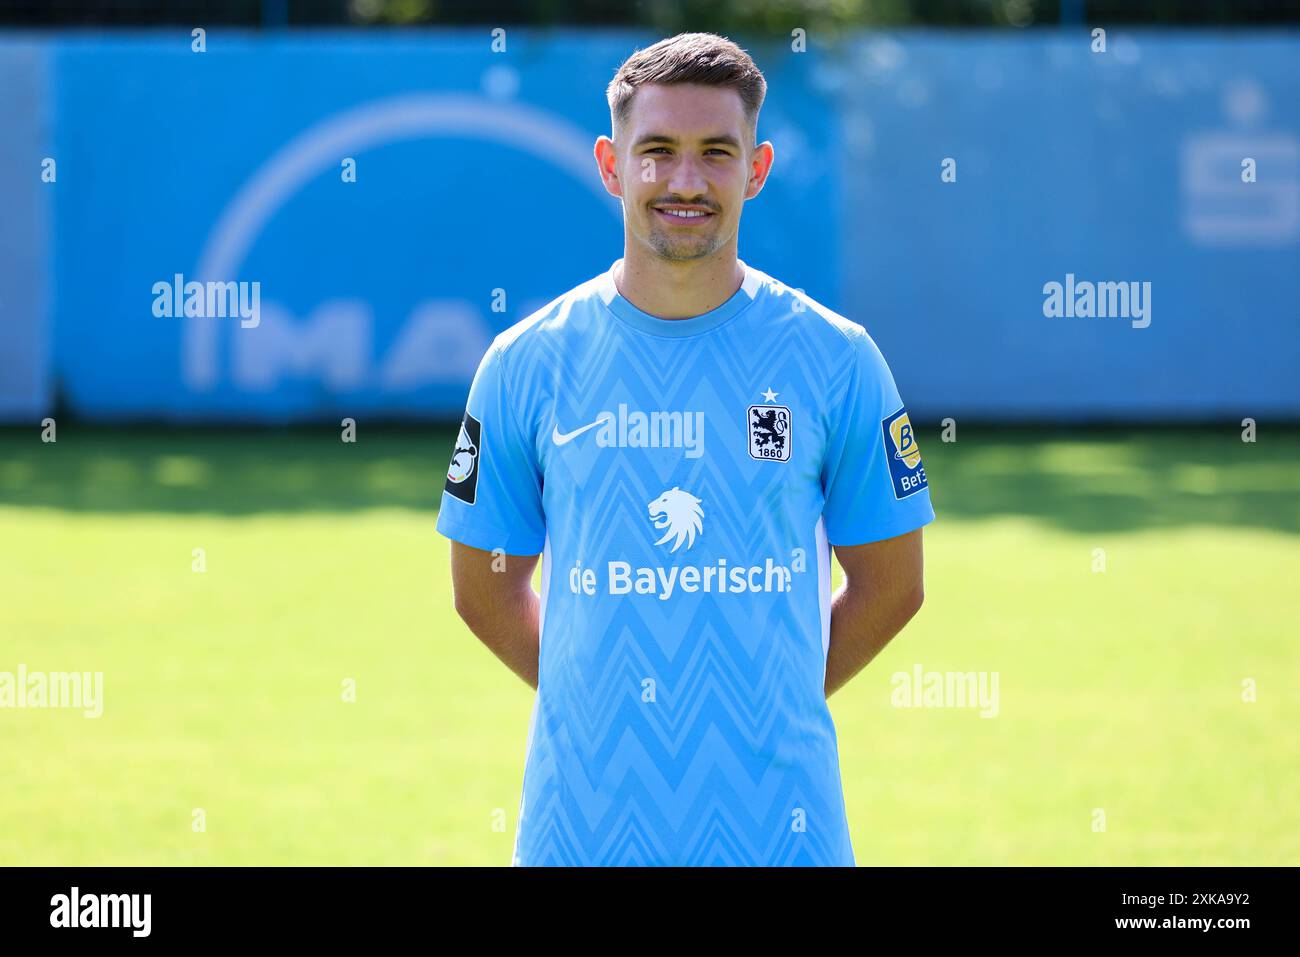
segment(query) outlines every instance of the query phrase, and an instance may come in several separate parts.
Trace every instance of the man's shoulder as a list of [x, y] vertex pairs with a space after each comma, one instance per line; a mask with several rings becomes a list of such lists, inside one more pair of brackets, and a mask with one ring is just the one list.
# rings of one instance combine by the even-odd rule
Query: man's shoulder
[[775, 320], [792, 326], [798, 338], [824, 354], [827, 359], [848, 362], [864, 350], [874, 349], [874, 343], [864, 325], [845, 316], [828, 307], [801, 289], [792, 286], [752, 266], [748, 266], [750, 274], [756, 281], [756, 296], [763, 305], [762, 321]]
[[588, 279], [568, 290], [505, 329], [494, 338], [493, 347], [503, 354], [519, 355], [532, 353], [546, 340], [554, 340], [572, 331], [585, 332], [595, 317], [595, 308], [602, 298], [605, 272]]

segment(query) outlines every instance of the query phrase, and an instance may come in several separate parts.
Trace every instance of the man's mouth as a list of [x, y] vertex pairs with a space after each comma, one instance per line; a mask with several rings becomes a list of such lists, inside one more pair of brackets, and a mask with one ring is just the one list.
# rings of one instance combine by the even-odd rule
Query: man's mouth
[[715, 215], [714, 211], [706, 207], [674, 204], [667, 204], [653, 207], [659, 219], [674, 225], [685, 226], [696, 226], [708, 221]]

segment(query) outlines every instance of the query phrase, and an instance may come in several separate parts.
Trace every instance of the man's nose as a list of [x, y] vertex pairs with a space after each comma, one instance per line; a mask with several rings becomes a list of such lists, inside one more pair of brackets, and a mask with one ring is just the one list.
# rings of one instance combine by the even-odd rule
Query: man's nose
[[684, 202], [691, 202], [702, 196], [707, 191], [708, 183], [700, 166], [701, 161], [692, 157], [684, 157], [674, 165], [667, 184], [670, 191], [681, 197]]

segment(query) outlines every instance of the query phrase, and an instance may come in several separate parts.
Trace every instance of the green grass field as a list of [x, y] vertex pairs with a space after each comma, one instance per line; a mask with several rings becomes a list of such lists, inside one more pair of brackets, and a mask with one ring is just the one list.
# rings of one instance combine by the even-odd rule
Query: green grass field
[[[451, 430], [362, 431], [357, 445], [343, 445], [335, 432], [187, 432], [64, 428], [51, 446], [34, 430], [0, 432], [0, 671], [103, 671], [105, 713], [0, 709], [0, 864], [84, 865], [219, 864], [507, 864], [511, 853], [531, 693], [466, 631], [452, 610], [445, 541], [433, 529]], [[1300, 647], [1296, 644], [1300, 554], [1300, 433], [1264, 430], [1252, 445], [1227, 425], [1219, 429], [1078, 432], [963, 430], [954, 445], [921, 433], [938, 519], [927, 531], [927, 605], [871, 667], [832, 699], [856, 854], [861, 864], [1300, 865]], [[926, 670], [997, 671], [1001, 703], [994, 719], [970, 710], [893, 708], [890, 675], [919, 665]], [[205, 549], [206, 573], [192, 572], [193, 549]], [[341, 700], [344, 680], [355, 681], [356, 702]], [[1258, 700], [1242, 701], [1245, 680], [1254, 679]], [[202, 808], [207, 830], [193, 830], [192, 811]], [[1092, 571], [1100, 547], [1107, 570]]]

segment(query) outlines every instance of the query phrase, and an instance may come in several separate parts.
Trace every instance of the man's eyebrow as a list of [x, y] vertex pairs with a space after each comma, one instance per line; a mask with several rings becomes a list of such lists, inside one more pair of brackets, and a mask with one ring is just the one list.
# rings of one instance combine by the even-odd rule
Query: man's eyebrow
[[[635, 143], [633, 149], [652, 143], [663, 143], [674, 146], [679, 145], [679, 140], [675, 137], [661, 133], [647, 133], [639, 138]], [[700, 139], [701, 145], [727, 145], [737, 149], [741, 147], [740, 142], [733, 136], [729, 134], [717, 134]]]

